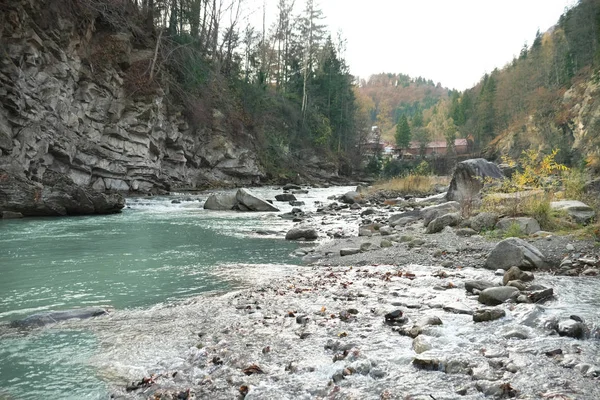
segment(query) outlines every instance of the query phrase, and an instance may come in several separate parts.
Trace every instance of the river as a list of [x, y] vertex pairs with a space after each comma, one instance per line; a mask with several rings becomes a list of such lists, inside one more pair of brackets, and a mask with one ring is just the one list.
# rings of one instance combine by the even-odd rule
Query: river
[[[61, 325], [27, 332], [17, 332], [7, 327], [8, 322], [38, 312], [89, 306], [100, 306], [131, 313], [144, 312], [158, 305], [171, 304], [201, 294], [230, 291], [243, 285], [230, 271], [257, 267], [261, 270], [286, 271], [286, 265], [297, 265], [300, 259], [289, 256], [299, 245], [282, 240], [292, 222], [281, 219], [277, 213], [247, 213], [206, 211], [201, 207], [208, 194], [131, 198], [122, 213], [113, 215], [57, 218], [34, 218], [0, 221], [0, 372], [0, 399], [72, 398], [83, 399], [105, 399], [108, 395], [108, 386], [89, 361], [98, 351], [96, 334], [87, 330], [62, 329]], [[347, 192], [349, 188], [340, 187], [329, 189], [313, 189], [308, 194], [299, 196], [306, 204], [305, 209], [314, 211], [316, 202], [325, 200], [328, 196]], [[265, 188], [255, 190], [261, 196], [271, 199], [281, 190]], [[279, 232], [272, 235], [262, 236], [255, 233], [260, 229]], [[292, 207], [285, 203], [277, 202], [282, 211], [290, 211]]]

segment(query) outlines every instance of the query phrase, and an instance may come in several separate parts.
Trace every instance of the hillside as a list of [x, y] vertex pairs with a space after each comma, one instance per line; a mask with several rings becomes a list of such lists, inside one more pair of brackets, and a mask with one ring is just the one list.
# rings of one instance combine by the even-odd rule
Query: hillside
[[421, 77], [415, 78], [402, 74], [383, 73], [374, 75], [367, 80], [362, 80], [357, 90], [360, 105], [366, 110], [371, 125], [379, 126], [384, 139], [393, 142], [395, 126], [403, 114], [410, 119], [417, 113], [434, 107], [439, 101], [448, 98], [448, 90], [440, 85]]
[[598, 69], [600, 65], [600, 0], [581, 0], [578, 4], [564, 13], [554, 27], [544, 33], [538, 32], [531, 46], [524, 46], [517, 57], [501, 69], [497, 69], [484, 76], [476, 86], [461, 93], [454, 93], [448, 100], [446, 119], [462, 137], [473, 136], [477, 152], [491, 158], [497, 158], [503, 155], [518, 157], [524, 149], [532, 148], [546, 154], [553, 149], [559, 149], [557, 160], [572, 166], [586, 165], [595, 170], [600, 170], [600, 135], [598, 131], [600, 124], [599, 78]]

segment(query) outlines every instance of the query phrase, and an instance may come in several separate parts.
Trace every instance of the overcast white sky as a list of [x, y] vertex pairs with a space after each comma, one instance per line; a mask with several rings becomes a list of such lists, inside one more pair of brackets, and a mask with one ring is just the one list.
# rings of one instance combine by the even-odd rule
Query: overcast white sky
[[[462, 90], [473, 86], [486, 72], [490, 72], [496, 67], [501, 68], [519, 53], [525, 41], [531, 46], [538, 28], [543, 32], [555, 24], [566, 7], [575, 4], [574, 0], [321, 0], [316, 0], [326, 16], [326, 22], [334, 35], [339, 29], [347, 40], [346, 59], [353, 75], [367, 79], [369, 75], [381, 72], [405, 73], [414, 77], [421, 76], [447, 87]], [[276, 0], [267, 0], [267, 22], [274, 20]], [[296, 4], [304, 7], [304, 0], [296, 0]]]

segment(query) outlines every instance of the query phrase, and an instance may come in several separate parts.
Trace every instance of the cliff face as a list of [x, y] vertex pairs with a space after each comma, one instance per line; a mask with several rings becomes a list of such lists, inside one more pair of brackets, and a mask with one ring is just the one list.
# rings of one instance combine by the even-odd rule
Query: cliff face
[[139, 46], [130, 35], [103, 30], [93, 17], [85, 20], [70, 18], [60, 8], [69, 3], [57, 0], [35, 1], [0, 1], [0, 169], [36, 181], [41, 181], [46, 169], [64, 173], [79, 185], [90, 186], [99, 191], [111, 190], [144, 192], [199, 187], [215, 182], [243, 185], [258, 181], [263, 177], [251, 135], [243, 131], [233, 136], [225, 115], [218, 110], [209, 110], [210, 123], [196, 128], [190, 126], [180, 109], [170, 104], [168, 94], [157, 85], [144, 88], [137, 92], [129, 86], [133, 69], [150, 65], [155, 51], [149, 46]]
[[548, 112], [542, 115], [530, 116], [527, 122], [518, 129], [509, 129], [495, 139], [488, 150], [490, 154], [506, 154], [518, 159], [523, 148], [532, 148], [547, 151], [554, 149], [561, 149], [558, 155], [559, 161], [578, 164], [584, 160], [594, 172], [600, 172], [600, 75], [594, 74], [586, 80], [581, 80], [569, 88], [556, 103], [548, 105]]

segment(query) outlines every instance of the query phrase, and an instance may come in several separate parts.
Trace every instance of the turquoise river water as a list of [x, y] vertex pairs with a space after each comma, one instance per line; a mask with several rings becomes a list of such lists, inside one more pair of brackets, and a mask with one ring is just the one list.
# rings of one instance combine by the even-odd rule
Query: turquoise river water
[[[39, 312], [90, 306], [100, 306], [118, 309], [146, 309], [158, 304], [174, 302], [207, 292], [232, 290], [237, 284], [222, 273], [216, 274], [214, 270], [223, 265], [299, 264], [299, 259], [289, 256], [299, 245], [283, 241], [284, 232], [291, 226], [275, 213], [210, 212], [202, 209], [202, 203], [207, 194], [196, 196], [179, 196], [186, 201], [173, 205], [173, 197], [134, 198], [128, 200], [128, 207], [120, 214], [101, 216], [57, 218], [40, 218], [0, 221], [0, 399], [107, 399], [109, 394], [107, 385], [87, 362], [97, 351], [96, 336], [90, 331], [62, 329], [58, 326], [22, 332], [7, 326], [9, 322]], [[314, 203], [332, 194], [344, 193], [348, 188], [312, 190], [304, 199], [308, 209], [315, 207]], [[255, 232], [260, 229], [280, 231], [277, 235], [259, 236]], [[267, 198], [274, 198], [275, 190], [261, 189], [257, 192]], [[285, 203], [276, 203], [285, 211], [292, 208]]]

